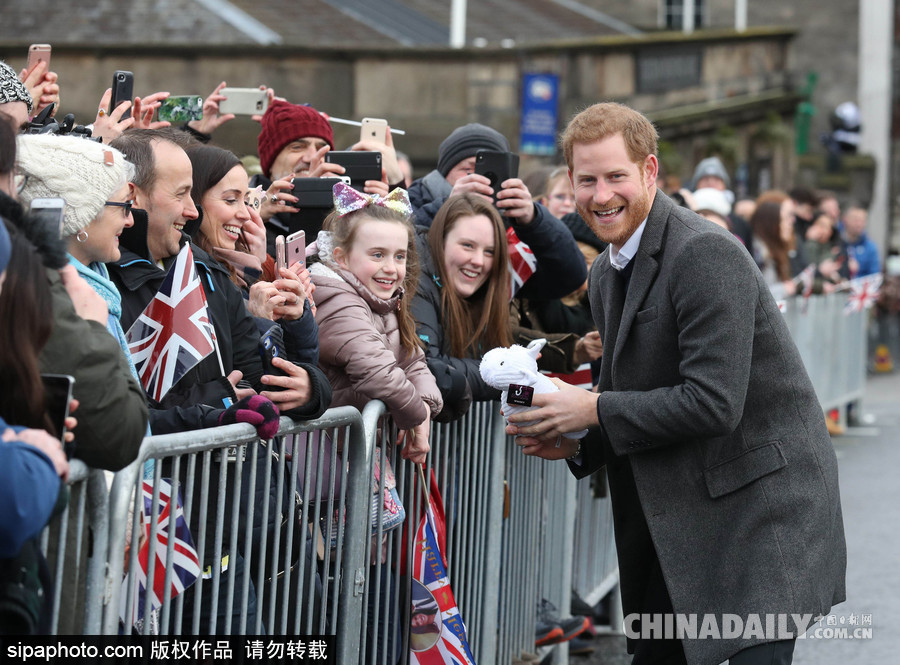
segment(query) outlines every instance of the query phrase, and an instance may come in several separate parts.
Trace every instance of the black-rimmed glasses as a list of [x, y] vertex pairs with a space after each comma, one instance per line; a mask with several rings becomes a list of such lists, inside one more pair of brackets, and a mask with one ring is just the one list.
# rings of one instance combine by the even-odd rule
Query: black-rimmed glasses
[[129, 200], [124, 202], [116, 202], [106, 201], [104, 205], [107, 206], [120, 207], [124, 209], [123, 212], [124, 216], [127, 217], [131, 214], [131, 212], [134, 202], [133, 200]]

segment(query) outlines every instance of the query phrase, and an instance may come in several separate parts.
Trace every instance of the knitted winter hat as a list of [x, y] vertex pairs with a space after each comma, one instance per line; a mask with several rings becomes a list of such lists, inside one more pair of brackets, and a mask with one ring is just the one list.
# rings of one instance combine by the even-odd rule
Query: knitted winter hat
[[11, 251], [11, 240], [6, 228], [5, 222], [1, 216], [0, 219], [0, 275], [4, 272], [9, 262]]
[[732, 207], [726, 196], [725, 192], [714, 188], [705, 187], [697, 190], [693, 193], [694, 205], [694, 211], [699, 212], [708, 210], [724, 218], [729, 216]]
[[20, 101], [25, 102], [29, 113], [33, 111], [33, 101], [31, 96], [24, 84], [19, 80], [14, 70], [4, 62], [0, 61], [0, 105], [11, 102]]
[[444, 177], [460, 162], [475, 155], [478, 150], [489, 150], [505, 152], [509, 151], [509, 144], [506, 138], [494, 129], [478, 123], [472, 123], [456, 128], [439, 146], [437, 169]]
[[693, 186], [696, 187], [697, 183], [704, 177], [709, 176], [718, 177], [724, 182], [726, 187], [730, 187], [730, 179], [723, 163], [718, 157], [714, 156], [701, 160], [696, 168], [693, 177]]
[[19, 174], [28, 176], [25, 186], [20, 195], [20, 199], [25, 207], [34, 199], [45, 197], [63, 197], [66, 201], [64, 220], [64, 236], [75, 235], [94, 221], [102, 211], [106, 200], [134, 176], [134, 168], [121, 152], [107, 145], [83, 138], [46, 134], [36, 135], [21, 135], [17, 137], [17, 162]]
[[283, 148], [291, 142], [304, 137], [317, 137], [326, 141], [333, 150], [334, 146], [333, 130], [328, 120], [312, 107], [294, 104], [276, 99], [270, 104], [261, 121], [262, 128], [258, 138], [258, 153], [263, 174], [268, 175], [273, 162]]

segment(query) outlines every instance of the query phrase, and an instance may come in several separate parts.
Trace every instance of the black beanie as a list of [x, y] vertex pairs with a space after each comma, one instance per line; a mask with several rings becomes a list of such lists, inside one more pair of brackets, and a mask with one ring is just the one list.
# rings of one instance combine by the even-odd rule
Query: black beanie
[[490, 150], [504, 152], [509, 152], [509, 144], [506, 138], [494, 129], [478, 123], [470, 123], [454, 130], [439, 146], [437, 169], [444, 177], [460, 162], [475, 155], [478, 150]]

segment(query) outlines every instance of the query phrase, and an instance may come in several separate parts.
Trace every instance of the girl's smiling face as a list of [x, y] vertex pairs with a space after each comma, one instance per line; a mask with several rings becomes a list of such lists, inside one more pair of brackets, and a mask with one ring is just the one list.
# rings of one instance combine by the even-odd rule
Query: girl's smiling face
[[408, 228], [403, 223], [363, 218], [359, 222], [350, 248], [338, 247], [334, 248], [334, 257], [337, 264], [350, 272], [377, 297], [388, 300], [402, 284], [406, 274], [406, 267], [410, 237]]
[[201, 230], [215, 248], [234, 249], [236, 241], [240, 238], [243, 223], [250, 220], [250, 214], [245, 202], [245, 195], [247, 191], [248, 176], [243, 166], [236, 165], [218, 182], [203, 195], [201, 202], [204, 214]]
[[449, 284], [461, 298], [468, 298], [478, 291], [490, 276], [494, 260], [495, 244], [494, 224], [485, 214], [460, 216], [446, 235], [444, 243], [444, 266]]

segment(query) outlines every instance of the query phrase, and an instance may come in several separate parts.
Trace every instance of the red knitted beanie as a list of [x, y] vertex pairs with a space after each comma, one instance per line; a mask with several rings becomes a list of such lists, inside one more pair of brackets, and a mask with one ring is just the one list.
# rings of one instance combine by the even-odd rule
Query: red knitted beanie
[[276, 99], [269, 106], [262, 118], [262, 128], [258, 138], [258, 153], [263, 174], [269, 176], [272, 163], [284, 147], [293, 141], [307, 137], [317, 137], [326, 141], [333, 150], [334, 146], [333, 130], [327, 119], [310, 106], [298, 105]]

